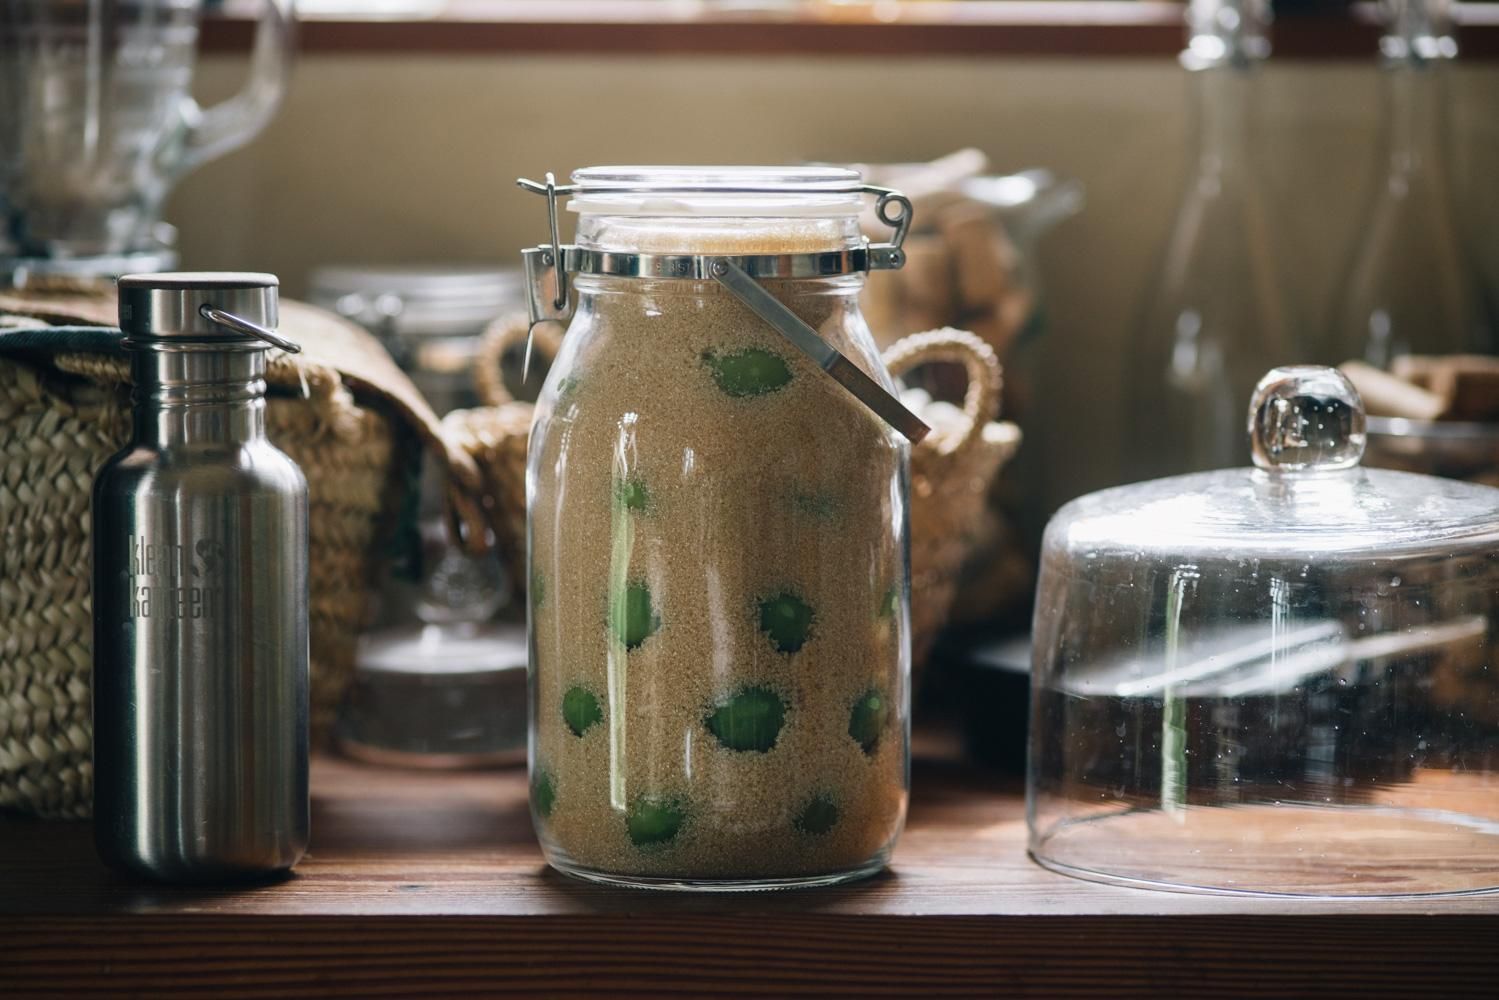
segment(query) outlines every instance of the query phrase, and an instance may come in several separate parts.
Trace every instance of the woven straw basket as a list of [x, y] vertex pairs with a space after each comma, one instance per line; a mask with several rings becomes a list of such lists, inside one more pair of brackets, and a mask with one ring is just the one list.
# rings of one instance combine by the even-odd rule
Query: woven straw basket
[[[992, 347], [971, 333], [948, 328], [903, 337], [884, 352], [883, 361], [896, 377], [929, 363], [957, 363], [967, 375], [963, 407], [947, 421], [935, 420], [933, 433], [912, 451], [911, 505], [912, 613], [913, 662], [921, 668], [948, 617], [963, 566], [982, 524], [989, 486], [1020, 443], [1020, 431], [1014, 424], [995, 422], [1000, 407], [1001, 369]], [[443, 421], [446, 435], [476, 458], [491, 498], [491, 526], [514, 580], [524, 580], [525, 544], [525, 469], [532, 405], [512, 400], [497, 379], [482, 373], [498, 371], [498, 360], [505, 350], [525, 339], [526, 321], [508, 318], [490, 327], [479, 355], [477, 382], [488, 407], [451, 413]], [[536, 347], [543, 356], [554, 357], [559, 343], [556, 331], [538, 326]]]
[[[474, 361], [474, 384], [484, 407], [450, 412], [441, 421], [445, 439], [474, 458], [481, 472], [495, 546], [518, 589], [524, 590], [529, 583], [525, 576], [526, 548], [526, 457], [534, 405], [512, 399], [501, 378], [502, 360], [509, 350], [525, 342], [529, 323], [524, 316], [511, 316], [496, 321], [487, 328]], [[532, 365], [549, 365], [560, 349], [561, 333], [553, 323], [535, 327]]]
[[990, 486], [1019, 446], [1022, 434], [1016, 424], [996, 421], [1001, 403], [1001, 366], [992, 348], [972, 333], [948, 328], [902, 337], [883, 352], [883, 361], [897, 378], [922, 365], [933, 363], [961, 363], [968, 380], [961, 414], [950, 421], [938, 421], [930, 408], [928, 414], [935, 431], [912, 451], [910, 532], [911, 544], [911, 602], [913, 665], [920, 671], [947, 620], [958, 591], [962, 570], [982, 529]]
[[[328, 729], [352, 673], [356, 640], [378, 575], [384, 532], [403, 493], [419, 440], [433, 449], [447, 467], [456, 525], [470, 545], [483, 543], [483, 518], [511, 569], [523, 581], [525, 529], [525, 458], [533, 407], [509, 399], [494, 373], [499, 355], [525, 334], [522, 322], [499, 323], [487, 334], [477, 381], [489, 406], [448, 415], [440, 430], [414, 390], [356, 330], [313, 309], [284, 302], [283, 330], [317, 330], [339, 346], [322, 361], [273, 353], [268, 362], [267, 426], [271, 440], [300, 464], [309, 482], [311, 563], [310, 597], [312, 714], [315, 733]], [[91, 642], [89, 506], [93, 472], [126, 441], [129, 432], [128, 363], [116, 354], [64, 353], [19, 357], [0, 355], [0, 807], [46, 816], [86, 816], [91, 801]], [[986, 488], [1019, 441], [1014, 425], [992, 423], [999, 404], [999, 367], [991, 349], [970, 334], [946, 330], [906, 337], [888, 350], [885, 361], [897, 374], [932, 361], [960, 361], [970, 378], [961, 419], [943, 424], [912, 453], [913, 638], [919, 664], [945, 620]], [[108, 309], [96, 302], [81, 310], [48, 315], [54, 322], [99, 322]], [[557, 331], [538, 328], [538, 350], [555, 357]], [[13, 302], [0, 299], [0, 313], [18, 311]]]
[[[115, 353], [58, 353], [21, 358], [0, 353], [0, 667], [0, 806], [46, 816], [86, 816], [91, 800], [91, 720], [90, 497], [94, 471], [126, 442], [130, 425], [128, 360]], [[329, 364], [273, 352], [268, 360], [266, 421], [270, 440], [300, 465], [309, 484], [311, 705], [314, 734], [326, 733], [352, 672], [356, 641], [386, 547], [381, 526], [391, 523], [405, 489], [406, 451], [420, 433], [393, 396], [405, 395], [398, 385], [390, 394], [369, 391], [377, 370], [390, 363], [361, 332], [312, 308], [283, 301], [282, 330], [310, 345], [320, 337], [341, 356], [360, 355], [366, 379], [356, 399], [345, 376]], [[113, 300], [85, 303], [83, 320], [97, 323], [113, 308]], [[0, 302], [0, 313], [22, 312], [14, 299]], [[77, 311], [48, 318], [78, 322]]]

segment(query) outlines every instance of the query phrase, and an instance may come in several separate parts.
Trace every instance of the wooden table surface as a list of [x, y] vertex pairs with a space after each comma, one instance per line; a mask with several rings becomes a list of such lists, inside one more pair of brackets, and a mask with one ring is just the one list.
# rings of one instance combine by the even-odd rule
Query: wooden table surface
[[143, 886], [109, 875], [94, 859], [87, 824], [0, 818], [0, 996], [129, 990], [151, 995], [212, 990], [215, 995], [342, 993], [358, 996], [582, 992], [661, 995], [728, 991], [746, 994], [965, 995], [1156, 995], [1164, 991], [1204, 995], [1499, 996], [1499, 895], [1400, 901], [1327, 901], [1178, 894], [1094, 885], [1043, 871], [1025, 857], [1023, 800], [1017, 778], [978, 772], [950, 760], [917, 758], [910, 823], [889, 872], [863, 884], [813, 891], [720, 895], [644, 893], [573, 882], [546, 870], [531, 835], [521, 772], [430, 773], [382, 769], [330, 758], [314, 763], [313, 848], [292, 879], [270, 886], [213, 891]]

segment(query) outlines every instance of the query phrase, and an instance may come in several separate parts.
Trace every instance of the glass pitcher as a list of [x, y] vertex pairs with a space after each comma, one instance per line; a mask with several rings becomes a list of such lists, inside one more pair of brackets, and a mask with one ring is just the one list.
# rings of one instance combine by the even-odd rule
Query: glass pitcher
[[265, 0], [265, 13], [258, 24], [249, 81], [238, 96], [205, 111], [189, 96], [202, 0], [0, 0], [0, 210], [4, 223], [0, 236], [0, 281], [21, 270], [101, 274], [170, 266], [173, 255], [161, 234], [161, 206], [172, 185], [188, 171], [247, 142], [268, 123], [283, 94], [291, 54], [292, 0]]

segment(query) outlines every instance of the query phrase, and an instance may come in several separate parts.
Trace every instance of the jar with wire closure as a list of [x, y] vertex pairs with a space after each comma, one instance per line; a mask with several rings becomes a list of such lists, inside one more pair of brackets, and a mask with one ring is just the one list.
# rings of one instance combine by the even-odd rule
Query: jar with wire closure
[[[844, 881], [883, 868], [903, 823], [907, 799], [909, 674], [907, 516], [908, 445], [927, 428], [900, 404], [858, 306], [866, 270], [900, 265], [910, 203], [896, 192], [866, 187], [855, 171], [826, 168], [587, 168], [569, 185], [520, 183], [549, 197], [553, 241], [526, 251], [533, 320], [571, 320], [538, 402], [529, 455], [532, 811], [545, 856], [561, 872], [594, 880], [661, 888], [768, 888]], [[858, 211], [869, 193], [896, 234], [890, 244], [871, 244], [859, 233]], [[579, 216], [575, 244], [558, 240], [558, 198]]]

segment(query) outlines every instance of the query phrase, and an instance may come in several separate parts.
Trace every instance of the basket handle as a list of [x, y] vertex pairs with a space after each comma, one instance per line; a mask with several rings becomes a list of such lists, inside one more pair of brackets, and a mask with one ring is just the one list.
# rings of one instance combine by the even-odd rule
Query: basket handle
[[1001, 366], [992, 347], [972, 333], [949, 327], [902, 337], [883, 352], [882, 359], [892, 375], [898, 377], [921, 365], [934, 362], [950, 362], [962, 364], [968, 379], [962, 408], [969, 421], [961, 436], [954, 438], [951, 434], [935, 433], [914, 448], [915, 452], [926, 452], [948, 462], [957, 462], [982, 440], [985, 426], [998, 417], [1001, 402], [1002, 380]]
[[472, 377], [476, 391], [483, 405], [500, 406], [515, 401], [504, 385], [501, 363], [505, 352], [517, 344], [525, 344], [528, 334], [534, 337], [534, 346], [549, 360], [556, 358], [561, 346], [561, 335], [555, 325], [548, 323], [538, 324], [532, 333], [526, 316], [519, 314], [499, 318], [491, 323], [483, 333], [473, 363]]

